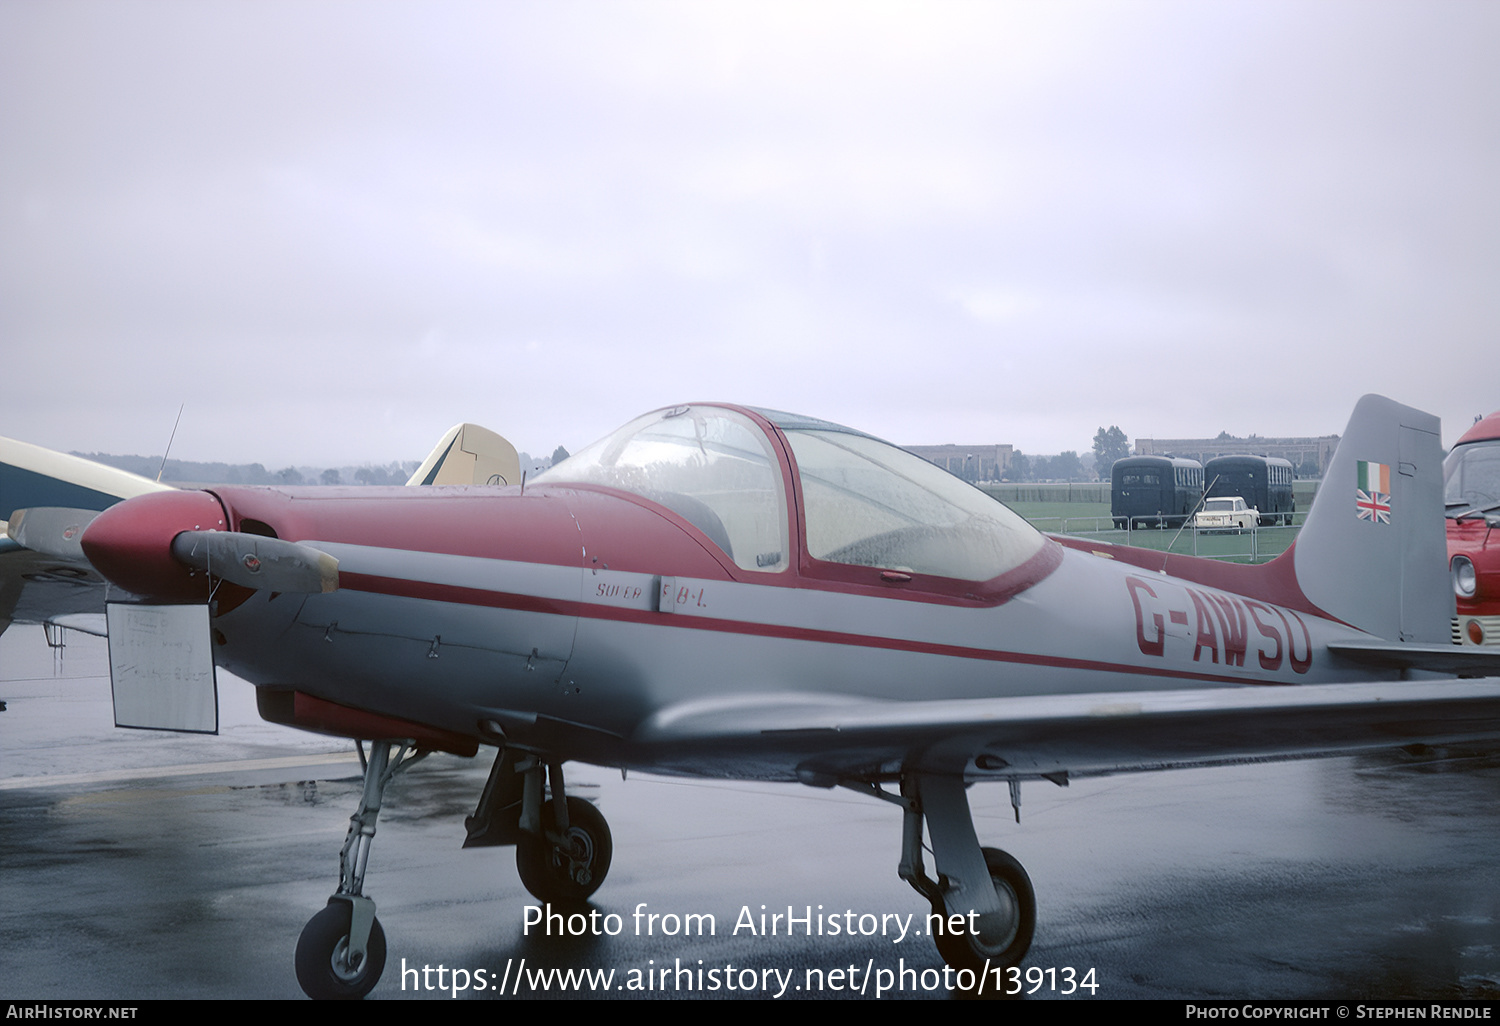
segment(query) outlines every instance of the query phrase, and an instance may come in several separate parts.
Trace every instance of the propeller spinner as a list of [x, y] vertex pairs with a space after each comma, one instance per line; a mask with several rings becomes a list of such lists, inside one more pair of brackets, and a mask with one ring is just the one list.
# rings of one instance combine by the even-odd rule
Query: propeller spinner
[[148, 494], [125, 500], [101, 512], [53, 507], [14, 511], [6, 532], [23, 547], [65, 560], [86, 561], [111, 582], [136, 595], [162, 602], [203, 602], [208, 596], [205, 578], [197, 570], [248, 588], [285, 592], [329, 592], [338, 588], [338, 561], [332, 556], [309, 546], [255, 534], [227, 531], [227, 517], [218, 499], [206, 492], [173, 491]]

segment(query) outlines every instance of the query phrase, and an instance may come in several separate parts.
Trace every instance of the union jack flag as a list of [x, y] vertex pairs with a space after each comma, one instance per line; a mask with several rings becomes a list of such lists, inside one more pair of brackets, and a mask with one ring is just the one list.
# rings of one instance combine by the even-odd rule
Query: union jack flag
[[1376, 491], [1367, 492], [1363, 489], [1357, 489], [1357, 518], [1363, 520], [1368, 520], [1375, 523], [1391, 524], [1391, 510], [1389, 494]]

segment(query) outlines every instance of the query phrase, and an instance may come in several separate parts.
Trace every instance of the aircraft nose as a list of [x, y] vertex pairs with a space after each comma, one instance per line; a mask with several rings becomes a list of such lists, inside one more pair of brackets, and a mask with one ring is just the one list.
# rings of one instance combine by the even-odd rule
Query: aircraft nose
[[193, 576], [191, 569], [173, 557], [170, 546], [174, 537], [184, 531], [227, 530], [226, 514], [217, 497], [203, 491], [174, 491], [146, 494], [115, 504], [99, 514], [84, 532], [80, 542], [85, 556], [98, 572], [114, 584], [136, 595], [164, 602], [203, 602], [208, 598], [207, 575]]

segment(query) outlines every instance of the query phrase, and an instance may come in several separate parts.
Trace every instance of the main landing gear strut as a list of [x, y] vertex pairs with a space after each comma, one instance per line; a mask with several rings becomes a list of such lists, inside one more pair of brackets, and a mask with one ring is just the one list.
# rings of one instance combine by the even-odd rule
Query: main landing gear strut
[[[1034, 933], [1036, 914], [1035, 896], [1029, 877], [1018, 861], [1002, 850], [979, 846], [961, 777], [911, 773], [903, 776], [899, 798], [873, 785], [857, 788], [903, 807], [903, 845], [898, 874], [930, 902], [934, 918], [928, 921], [940, 956], [954, 969], [983, 973], [1017, 966], [1027, 953]], [[938, 878], [928, 877], [923, 861], [923, 824], [925, 819]]]
[[[605, 818], [590, 802], [567, 794], [561, 762], [544, 764], [537, 757], [502, 748], [474, 815], [466, 820], [469, 832], [464, 847], [515, 844], [518, 874], [526, 889], [540, 900], [561, 905], [582, 903], [603, 883], [612, 859], [612, 839]], [[544, 793], [544, 783], [550, 783], [550, 801]]]
[[297, 944], [295, 960], [297, 978], [305, 993], [316, 999], [358, 999], [369, 993], [381, 976], [386, 958], [385, 934], [375, 914], [375, 902], [362, 894], [363, 882], [384, 790], [396, 774], [428, 754], [414, 749], [410, 741], [373, 741], [367, 761], [362, 744], [357, 742], [365, 768], [363, 796], [351, 822], [340, 856], [340, 878], [337, 892], [329, 900], [328, 905], [306, 924]]
[[612, 859], [612, 838], [604, 816], [587, 800], [566, 794], [561, 762], [547, 766], [552, 798], [542, 805], [542, 766], [531, 759], [532, 765], [518, 764], [524, 774], [524, 791], [520, 818], [521, 830], [516, 849], [517, 868], [523, 886], [539, 900], [565, 905], [582, 903], [604, 882]]

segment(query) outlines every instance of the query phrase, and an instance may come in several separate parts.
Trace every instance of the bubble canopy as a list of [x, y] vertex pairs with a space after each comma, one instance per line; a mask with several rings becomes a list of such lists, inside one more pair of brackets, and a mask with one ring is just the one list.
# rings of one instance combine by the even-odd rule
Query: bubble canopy
[[1020, 566], [1042, 549], [1046, 539], [1004, 505], [925, 460], [871, 436], [824, 421], [767, 410], [752, 411], [776, 427], [774, 432], [744, 411], [728, 407], [697, 405], [675, 407], [642, 416], [537, 477], [537, 483], [586, 483], [624, 490], [666, 507], [699, 529], [743, 570], [774, 573], [790, 568], [789, 506], [776, 433], [786, 440], [802, 503], [806, 555], [816, 561], [973, 581], [988, 581]]

